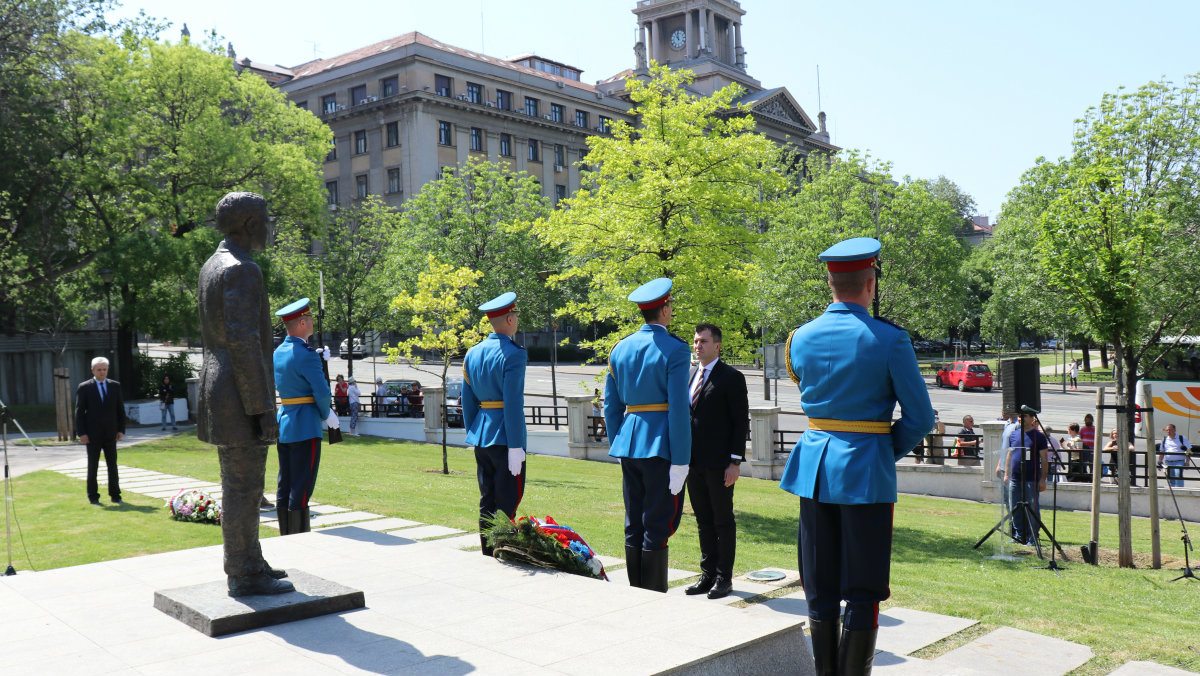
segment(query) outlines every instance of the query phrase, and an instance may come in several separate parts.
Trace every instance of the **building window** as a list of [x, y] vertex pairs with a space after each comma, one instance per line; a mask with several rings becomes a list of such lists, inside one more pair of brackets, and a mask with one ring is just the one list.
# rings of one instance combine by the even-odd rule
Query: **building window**
[[556, 144], [554, 147], [554, 162], [557, 168], [565, 166], [565, 150], [564, 146], [560, 144]]
[[501, 156], [510, 157], [512, 156], [512, 138], [510, 134], [500, 134], [499, 145], [499, 153]]
[[484, 151], [484, 133], [482, 129], [473, 127], [470, 131], [470, 150], [480, 152]]
[[539, 101], [538, 99], [526, 96], [525, 99], [525, 114], [531, 117], [537, 117], [539, 109]]
[[389, 194], [393, 194], [401, 192], [400, 175], [400, 170], [397, 166], [396, 168], [389, 168], [387, 171], [387, 191]]
[[606, 117], [602, 115], [599, 118], [599, 131], [606, 133], [610, 133], [611, 122], [611, 118]]
[[387, 147], [395, 147], [399, 145], [399, 135], [398, 122], [390, 122], [386, 124], [386, 141]]
[[363, 199], [368, 196], [369, 192], [368, 176], [365, 174], [360, 174], [355, 177], [356, 191], [356, 198]]
[[298, 103], [297, 102], [297, 107], [303, 109], [307, 110], [307, 101], [302, 101]]
[[367, 144], [367, 135], [365, 130], [356, 130], [354, 133], [354, 154], [362, 154], [366, 153], [368, 149]]
[[389, 97], [398, 93], [398, 76], [391, 76], [380, 80], [380, 97]]
[[450, 77], [442, 75], [435, 75], [435, 93], [440, 96], [450, 97], [452, 93], [452, 80]]
[[336, 112], [337, 107], [336, 100], [336, 94], [322, 95], [321, 102], [321, 109], [324, 114], [328, 114]]
[[555, 194], [554, 198], [555, 204], [566, 197], [566, 186], [562, 184], [555, 184]]
[[337, 149], [336, 140], [332, 140], [330, 145], [330, 149], [324, 161], [329, 162], [337, 160]]
[[565, 116], [565, 107], [560, 104], [551, 104], [551, 117], [554, 122], [560, 123], [564, 122]]
[[453, 145], [453, 136], [451, 123], [446, 121], [438, 121], [438, 143], [445, 146]]
[[327, 193], [327, 203], [331, 205], [336, 205], [338, 202], [338, 184], [336, 180], [325, 182], [325, 186]]
[[505, 110], [512, 110], [512, 93], [508, 91], [496, 89], [496, 107]]
[[467, 99], [470, 102], [476, 104], [481, 104], [483, 101], [483, 85], [468, 82], [466, 91]]
[[365, 85], [358, 85], [350, 89], [350, 97], [351, 105], [355, 106], [359, 105], [365, 101], [367, 95]]
[[588, 128], [589, 124], [589, 114], [587, 111], [577, 110], [575, 116], [575, 126], [583, 128]]
[[535, 139], [528, 139], [528, 153], [527, 158], [529, 161], [540, 162], [539, 142]]

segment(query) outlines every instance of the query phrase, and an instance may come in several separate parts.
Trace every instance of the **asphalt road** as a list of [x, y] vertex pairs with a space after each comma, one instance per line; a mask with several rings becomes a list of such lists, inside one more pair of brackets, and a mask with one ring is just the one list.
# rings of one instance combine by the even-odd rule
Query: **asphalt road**
[[[535, 362], [528, 367], [526, 382], [527, 405], [550, 404], [552, 390], [560, 395], [589, 393], [598, 388], [603, 390], [603, 381], [599, 376], [602, 367], [571, 364], [563, 364], [554, 369], [553, 380], [550, 365]], [[963, 416], [969, 414], [974, 417], [977, 424], [1000, 417], [1001, 395], [998, 388], [989, 393], [936, 387], [929, 383], [929, 393], [934, 407], [950, 432], [957, 431]], [[1095, 390], [1087, 387], [1063, 393], [1060, 385], [1042, 387], [1042, 422], [1057, 432], [1064, 432], [1070, 422], [1082, 422], [1084, 414], [1095, 410]], [[388, 363], [382, 356], [353, 361], [353, 372], [365, 396], [372, 393], [374, 379], [415, 379], [426, 385], [439, 383], [441, 364], [414, 366]], [[762, 372], [742, 368], [747, 377], [751, 405], [779, 405], [786, 415], [780, 426], [785, 429], [799, 429], [800, 421], [786, 413], [799, 411], [799, 392], [790, 380], [770, 381], [771, 399], [778, 393], [778, 403], [765, 399]], [[348, 375], [348, 361], [336, 357], [330, 361], [330, 376]], [[149, 350], [152, 355], [161, 356], [181, 350], [177, 348], [151, 345]], [[456, 364], [449, 369], [448, 378], [461, 377], [461, 368]], [[191, 354], [193, 362], [199, 365], [200, 355], [195, 350]]]

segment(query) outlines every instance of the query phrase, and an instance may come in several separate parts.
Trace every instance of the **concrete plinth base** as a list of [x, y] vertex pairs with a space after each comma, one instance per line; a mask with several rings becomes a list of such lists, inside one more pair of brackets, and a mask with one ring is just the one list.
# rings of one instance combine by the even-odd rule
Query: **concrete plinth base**
[[190, 627], [208, 636], [215, 637], [365, 607], [365, 600], [363, 592], [296, 570], [288, 570], [288, 580], [296, 587], [294, 592], [273, 595], [229, 597], [225, 580], [159, 591], [154, 593], [154, 607]]

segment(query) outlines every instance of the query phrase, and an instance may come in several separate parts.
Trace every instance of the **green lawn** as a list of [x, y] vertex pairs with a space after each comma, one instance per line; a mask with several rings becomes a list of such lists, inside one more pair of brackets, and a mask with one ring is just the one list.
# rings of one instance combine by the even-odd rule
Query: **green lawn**
[[[1089, 537], [1086, 513], [1059, 513], [1059, 537], [1072, 559], [1060, 574], [1038, 569], [1034, 556], [1013, 563], [990, 560], [996, 536], [978, 552], [970, 547], [998, 518], [997, 506], [957, 500], [902, 496], [896, 510], [890, 605], [979, 619], [986, 627], [1011, 626], [1090, 645], [1098, 656], [1077, 673], [1105, 673], [1129, 660], [1142, 659], [1200, 670], [1200, 583], [1168, 583], [1182, 561], [1177, 522], [1163, 522], [1162, 540], [1169, 567], [1159, 570], [1088, 566], [1078, 562], [1078, 546]], [[14, 480], [25, 543], [37, 569], [219, 543], [217, 527], [171, 522], [158, 500], [126, 493], [129, 503], [121, 508], [87, 506], [81, 483], [50, 472], [40, 472]], [[477, 505], [473, 457], [466, 449], [450, 449], [451, 475], [440, 475], [440, 447], [350, 436], [345, 443], [324, 449], [315, 501], [474, 531]], [[621, 557], [623, 514], [618, 466], [610, 464], [537, 456], [530, 458], [529, 480], [521, 512], [551, 516], [578, 529], [600, 552]], [[739, 528], [738, 573], [767, 566], [795, 569], [798, 499], [779, 490], [774, 482], [741, 480], [735, 500]], [[218, 469], [214, 451], [188, 434], [121, 450], [121, 464], [217, 481]], [[671, 566], [698, 570], [695, 524], [689, 513], [671, 543]], [[1135, 519], [1135, 551], [1149, 552], [1148, 521]], [[1116, 518], [1102, 519], [1102, 545], [1115, 549]], [[18, 567], [28, 567], [18, 545]], [[273, 452], [266, 475], [275, 476]]]

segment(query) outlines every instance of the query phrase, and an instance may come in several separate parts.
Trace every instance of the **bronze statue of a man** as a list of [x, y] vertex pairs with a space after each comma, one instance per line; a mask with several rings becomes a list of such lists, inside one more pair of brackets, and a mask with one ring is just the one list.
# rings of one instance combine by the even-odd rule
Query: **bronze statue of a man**
[[295, 590], [283, 571], [271, 568], [263, 558], [258, 536], [259, 515], [268, 445], [276, 441], [278, 430], [275, 408], [275, 387], [272, 362], [272, 329], [262, 272], [249, 253], [264, 250], [271, 232], [264, 198], [251, 192], [227, 193], [216, 205], [216, 226], [225, 237], [200, 271], [198, 296], [203, 347], [203, 365], [200, 373], [197, 438], [217, 446], [222, 482], [224, 565], [230, 596], [283, 593]]

